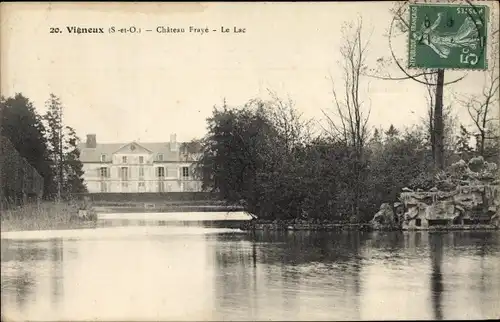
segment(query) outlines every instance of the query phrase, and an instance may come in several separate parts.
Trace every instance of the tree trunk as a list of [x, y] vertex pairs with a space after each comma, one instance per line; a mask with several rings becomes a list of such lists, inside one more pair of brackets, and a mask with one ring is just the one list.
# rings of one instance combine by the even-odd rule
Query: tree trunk
[[[3, 158], [5, 157], [2, 157], [2, 162], [0, 162], [0, 216], [3, 212], [4, 196], [4, 191], [3, 174], [4, 170], [3, 169]], [[2, 128], [1, 125], [2, 115], [0, 114], [0, 152], [4, 153], [3, 146]], [[1, 114], [2, 109], [0, 106], [0, 112]]]
[[433, 142], [434, 146], [434, 164], [436, 168], [440, 170], [444, 169], [444, 133], [443, 110], [443, 98], [444, 76], [444, 69], [438, 69], [437, 79], [436, 90], [434, 112], [434, 138]]
[[484, 159], [485, 155], [485, 145], [486, 133], [485, 131], [481, 131], [480, 150], [479, 148], [480, 156], [482, 156]]

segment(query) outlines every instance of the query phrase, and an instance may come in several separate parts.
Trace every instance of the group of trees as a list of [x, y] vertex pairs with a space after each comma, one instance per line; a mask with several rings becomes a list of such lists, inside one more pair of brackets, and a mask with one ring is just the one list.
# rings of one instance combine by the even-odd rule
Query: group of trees
[[[324, 111], [326, 124], [320, 134], [312, 135], [311, 121], [304, 121], [291, 100], [284, 101], [272, 93], [270, 101], [252, 100], [242, 107], [215, 107], [208, 121], [208, 132], [203, 141], [203, 153], [198, 169], [205, 188], [219, 193], [220, 197], [228, 201], [241, 203], [260, 218], [278, 219], [310, 218], [360, 222], [370, 219], [382, 202], [395, 202], [403, 187], [430, 189], [433, 185], [435, 176], [452, 163], [461, 159], [467, 161], [474, 156], [482, 156], [489, 162], [498, 162], [500, 156], [498, 115], [494, 114], [494, 107], [498, 108], [498, 67], [494, 65], [485, 73], [487, 80], [481, 95], [457, 98], [444, 106], [443, 102], [444, 70], [428, 71], [413, 75], [402, 69], [406, 76], [400, 78], [376, 75], [377, 78], [392, 80], [413, 79], [423, 84], [428, 94], [428, 115], [424, 116], [421, 124], [399, 130], [391, 125], [388, 129], [369, 128], [370, 109], [363, 97], [363, 79], [371, 71], [366, 62], [368, 40], [363, 37], [361, 20], [356, 23], [345, 25], [343, 43], [340, 49], [342, 60], [339, 67], [341, 83], [332, 82], [334, 105], [333, 111]], [[471, 117], [472, 130], [465, 124], [458, 123], [454, 113], [457, 106], [466, 107]], [[498, 52], [498, 42], [492, 44]], [[396, 10], [395, 15], [401, 17], [401, 12]], [[475, 138], [476, 144], [471, 146]]]
[[[269, 101], [253, 100], [241, 107], [216, 107], [208, 121], [209, 132], [203, 140], [203, 152], [198, 169], [203, 181], [204, 188], [219, 193], [221, 198], [230, 202], [241, 203], [260, 218], [277, 219], [312, 218], [345, 221], [364, 221], [370, 219], [382, 202], [396, 202], [402, 187], [429, 189], [433, 187], [433, 176], [437, 170], [433, 158], [433, 153], [426, 123], [416, 126], [398, 129], [392, 125], [387, 129], [376, 128], [371, 130], [361, 148], [344, 136], [325, 131], [319, 135], [311, 135], [309, 123], [303, 121], [292, 104], [275, 98]], [[497, 162], [500, 150], [496, 140], [487, 140], [483, 148], [480, 143], [471, 147], [471, 135], [460, 125], [462, 131], [457, 134], [452, 144], [445, 144], [444, 150], [446, 166], [463, 158], [466, 162], [473, 157], [482, 155], [488, 162]]]
[[[63, 106], [58, 97], [52, 94], [46, 102], [46, 113], [42, 115], [38, 113], [33, 104], [28, 98], [19, 93], [11, 97], [1, 97], [0, 106], [0, 118], [1, 123], [0, 132], [1, 136], [11, 142], [14, 147], [44, 179], [44, 198], [49, 200], [67, 198], [73, 194], [87, 191], [82, 178], [83, 173], [82, 164], [79, 159], [79, 151], [77, 146], [79, 141], [74, 129], [63, 124]], [[5, 192], [7, 188], [2, 185], [0, 189]], [[3, 177], [11, 174], [2, 172]], [[3, 198], [13, 197], [2, 194]]]

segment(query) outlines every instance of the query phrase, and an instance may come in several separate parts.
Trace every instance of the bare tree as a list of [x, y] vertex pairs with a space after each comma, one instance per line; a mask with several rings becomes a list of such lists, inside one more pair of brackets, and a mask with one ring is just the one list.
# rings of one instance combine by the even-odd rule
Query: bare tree
[[303, 114], [298, 111], [295, 106], [295, 102], [289, 97], [285, 100], [279, 97], [276, 92], [268, 89], [271, 100], [266, 106], [268, 107], [268, 112], [272, 122], [283, 138], [285, 143], [285, 148], [287, 152], [291, 152], [293, 148], [301, 144], [307, 143], [310, 139], [312, 135], [312, 119], [304, 119]]
[[455, 95], [457, 101], [466, 108], [468, 112], [476, 131], [477, 151], [480, 156], [485, 156], [485, 144], [489, 139], [498, 140], [499, 138], [493, 130], [496, 126], [498, 129], [498, 123], [499, 119], [497, 113], [498, 113], [499, 95], [499, 86], [500, 82], [499, 73], [499, 67], [498, 62], [499, 56], [498, 25], [491, 34], [496, 35], [491, 38], [490, 54], [488, 70], [485, 74], [485, 85], [480, 94], [470, 96], [460, 95]]
[[361, 17], [357, 22], [349, 22], [344, 24], [342, 28], [342, 43], [340, 49], [342, 60], [339, 64], [342, 69], [342, 79], [341, 86], [343, 92], [337, 91], [336, 86], [336, 81], [331, 75], [332, 87], [332, 91], [335, 104], [333, 114], [323, 111], [329, 125], [328, 130], [331, 136], [339, 139], [347, 146], [353, 149], [352, 161], [353, 198], [351, 205], [351, 211], [354, 216], [353, 219], [359, 220], [360, 216], [360, 207], [362, 191], [362, 184], [363, 180], [362, 176], [364, 157], [364, 151], [368, 138], [369, 132], [367, 126], [370, 113], [370, 108], [366, 107], [362, 99], [361, 80], [367, 68], [366, 62], [367, 50], [369, 44], [370, 36], [365, 39], [363, 35], [363, 22]]
[[367, 68], [366, 61], [367, 49], [370, 37], [365, 41], [362, 34], [363, 26], [362, 19], [360, 18], [356, 23], [348, 22], [342, 27], [343, 43], [340, 48], [340, 52], [342, 56], [341, 66], [343, 75], [343, 94], [338, 93], [336, 87], [336, 82], [331, 75], [330, 78], [332, 85], [332, 91], [335, 105], [333, 114], [337, 117], [334, 119], [330, 113], [323, 111], [329, 126], [328, 132], [333, 136], [340, 139], [346, 144], [354, 148], [358, 157], [361, 159], [363, 155], [363, 149], [367, 140], [368, 134], [367, 121], [368, 123], [370, 112], [370, 107], [365, 112], [364, 103], [361, 98], [360, 86], [363, 75]]
[[261, 109], [265, 113], [265, 117], [272, 123], [274, 128], [277, 132], [276, 140], [279, 140], [279, 144], [283, 149], [287, 156], [292, 153], [294, 148], [302, 144], [309, 142], [312, 136], [312, 119], [305, 119], [302, 113], [297, 110], [296, 105], [292, 98], [289, 96], [285, 99], [281, 98], [274, 90], [267, 89], [270, 99], [266, 100], [259, 98], [250, 100], [245, 106]]

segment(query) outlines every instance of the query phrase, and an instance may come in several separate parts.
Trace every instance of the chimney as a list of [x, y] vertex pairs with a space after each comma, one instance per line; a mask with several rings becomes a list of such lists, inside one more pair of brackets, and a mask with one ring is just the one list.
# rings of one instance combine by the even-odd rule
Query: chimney
[[87, 135], [86, 146], [88, 148], [96, 148], [97, 143], [96, 140], [96, 135], [94, 134], [89, 134]]
[[177, 147], [176, 134], [171, 134], [170, 137], [170, 147], [172, 151], [177, 151]]

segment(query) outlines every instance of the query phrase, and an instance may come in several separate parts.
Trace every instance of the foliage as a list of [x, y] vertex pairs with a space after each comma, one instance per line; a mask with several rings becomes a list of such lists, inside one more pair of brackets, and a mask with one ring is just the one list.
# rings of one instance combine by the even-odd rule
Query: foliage
[[52, 93], [47, 103], [48, 111], [44, 116], [38, 114], [32, 102], [19, 93], [11, 97], [1, 99], [1, 134], [11, 142], [13, 147], [44, 179], [44, 199], [52, 199], [57, 195], [59, 178], [62, 171], [61, 191], [67, 195], [76, 192], [82, 192], [86, 190], [82, 179], [83, 172], [77, 147], [78, 141], [75, 131], [71, 127], [65, 126], [62, 120], [62, 106], [57, 97]]
[[84, 171], [82, 162], [80, 160], [80, 152], [78, 148], [79, 138], [78, 138], [74, 129], [68, 126], [65, 127], [67, 134], [63, 143], [64, 151], [64, 168], [63, 166], [64, 173], [63, 192], [68, 196], [78, 193], [86, 192], [87, 190], [83, 178]]
[[[425, 133], [417, 129], [398, 130], [393, 125], [385, 131], [376, 129], [365, 150], [365, 158], [361, 161], [355, 158], [356, 149], [343, 140], [325, 136], [309, 138], [302, 122], [297, 118], [288, 128], [295, 127], [301, 129], [294, 144], [290, 145], [291, 139], [275, 119], [275, 114], [269, 112], [274, 103], [261, 101], [251, 103], [239, 108], [214, 108], [212, 117], [208, 118], [209, 132], [203, 141], [203, 155], [198, 169], [206, 189], [217, 192], [222, 199], [246, 205], [249, 211], [264, 219], [326, 219], [339, 221], [358, 220], [368, 221], [381, 203], [396, 201], [399, 193], [409, 182], [417, 181], [422, 173], [429, 173], [432, 168], [432, 154], [425, 138]], [[357, 203], [361, 208], [361, 217], [357, 218], [354, 207]], [[357, 180], [355, 173], [360, 173], [361, 180]]]
[[44, 193], [47, 198], [54, 191], [53, 180], [53, 173], [49, 161], [49, 153], [45, 136], [46, 131], [41, 117], [36, 111], [31, 101], [20, 93], [13, 97], [5, 98], [1, 97], [1, 135], [7, 138], [18, 152], [23, 157], [35, 168], [40, 175], [44, 177]]
[[461, 160], [468, 161], [473, 155], [473, 149], [470, 145], [471, 134], [469, 132], [466, 127], [461, 124], [460, 127], [460, 134], [458, 135], [456, 149], [457, 154], [459, 155]]
[[83, 165], [79, 159], [80, 153], [77, 147], [79, 139], [76, 134], [73, 128], [64, 125], [63, 118], [63, 106], [59, 98], [52, 93], [46, 102], [47, 112], [43, 118], [46, 123], [48, 148], [51, 158], [51, 165], [54, 175], [54, 186], [57, 187], [57, 198], [68, 197], [75, 193], [85, 192], [86, 188], [83, 182]]
[[373, 182], [372, 187], [374, 196], [370, 199], [378, 205], [384, 202], [390, 202], [396, 200], [402, 188], [409, 185], [414, 186], [418, 185], [418, 180], [424, 180], [421, 176], [422, 173], [428, 173], [432, 171], [432, 153], [428, 144], [425, 139], [425, 134], [418, 129], [407, 129], [401, 134], [391, 125], [385, 136], [383, 150], [376, 155], [373, 155], [370, 161], [371, 167], [371, 173], [370, 177]]

